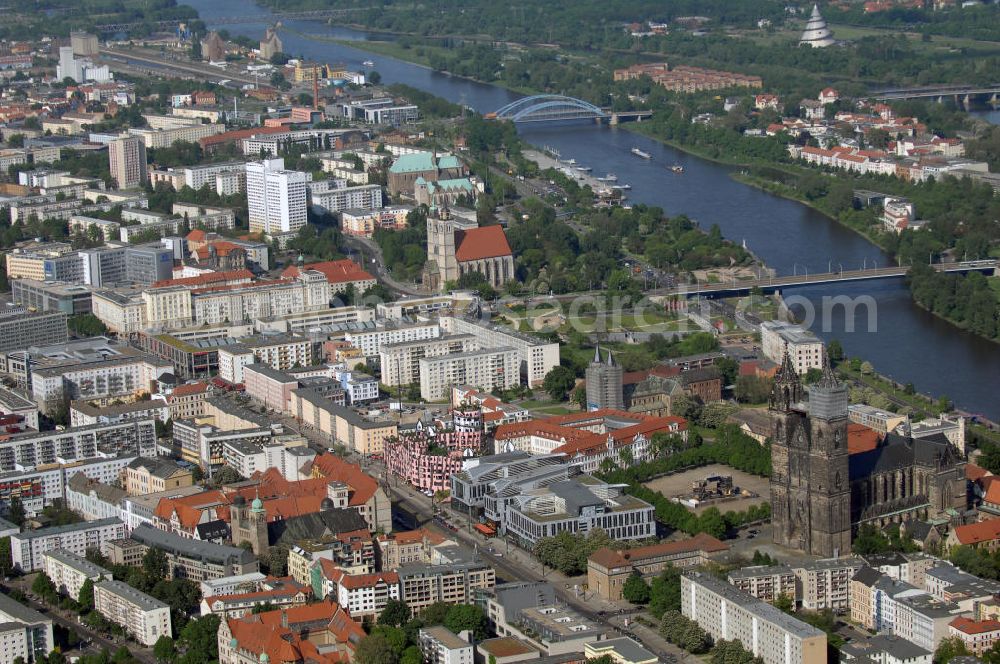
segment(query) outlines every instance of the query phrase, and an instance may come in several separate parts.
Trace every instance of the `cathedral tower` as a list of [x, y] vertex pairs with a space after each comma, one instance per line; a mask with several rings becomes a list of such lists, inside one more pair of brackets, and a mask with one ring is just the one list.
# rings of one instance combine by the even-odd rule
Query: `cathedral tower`
[[828, 557], [849, 554], [851, 541], [850, 488], [847, 441], [847, 388], [837, 380], [826, 361], [822, 379], [808, 389], [808, 403], [804, 403], [804, 390], [787, 352], [776, 375], [769, 406], [772, 422], [772, 461], [771, 494], [773, 536], [775, 543], [811, 554]]
[[811, 539], [812, 552], [824, 556], [837, 556], [849, 553], [851, 544], [851, 495], [849, 471], [849, 454], [847, 446], [848, 404], [848, 388], [835, 377], [824, 351], [823, 377], [809, 388], [810, 461], [811, 517], [812, 528]]

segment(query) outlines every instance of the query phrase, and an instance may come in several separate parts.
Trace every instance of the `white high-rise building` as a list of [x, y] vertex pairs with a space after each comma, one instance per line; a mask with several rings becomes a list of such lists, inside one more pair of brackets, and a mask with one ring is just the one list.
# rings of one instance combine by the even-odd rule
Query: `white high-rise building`
[[74, 57], [74, 52], [71, 46], [59, 47], [59, 60], [57, 68], [57, 77], [60, 81], [68, 77], [78, 82], [82, 82], [83, 78], [83, 71], [82, 61], [78, 60]]
[[824, 48], [836, 44], [833, 36], [819, 10], [815, 3], [812, 12], [802, 36], [800, 39], [800, 45], [808, 45], [814, 48]]
[[252, 232], [262, 232], [269, 235], [296, 231], [307, 223], [307, 182], [311, 180], [310, 174], [284, 169], [284, 159], [276, 158], [246, 164], [247, 180], [246, 186], [249, 212], [249, 227]]
[[142, 186], [147, 180], [146, 149], [141, 137], [129, 137], [114, 140], [108, 143], [109, 164], [111, 175], [115, 180], [119, 189], [127, 189]]

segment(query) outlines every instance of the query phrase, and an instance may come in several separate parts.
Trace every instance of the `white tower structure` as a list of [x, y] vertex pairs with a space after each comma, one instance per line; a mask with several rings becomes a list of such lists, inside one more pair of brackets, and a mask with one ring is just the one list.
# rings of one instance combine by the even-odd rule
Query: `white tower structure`
[[815, 3], [812, 12], [802, 36], [800, 40], [800, 45], [808, 45], [814, 48], [824, 48], [836, 44], [833, 36], [819, 10]]

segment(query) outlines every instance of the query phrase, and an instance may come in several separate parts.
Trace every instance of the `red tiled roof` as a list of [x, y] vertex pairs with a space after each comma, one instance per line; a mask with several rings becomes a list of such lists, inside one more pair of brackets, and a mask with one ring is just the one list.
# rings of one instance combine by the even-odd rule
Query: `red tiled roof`
[[966, 634], [979, 634], [1000, 631], [1000, 621], [989, 619], [977, 621], [964, 616], [959, 616], [952, 621], [949, 625], [959, 631]]
[[258, 481], [258, 486], [250, 486], [234, 491], [213, 490], [178, 498], [163, 498], [158, 503], [155, 512], [156, 518], [168, 523], [175, 511], [182, 528], [190, 531], [202, 521], [205, 511], [215, 511], [209, 517], [229, 522], [231, 517], [229, 506], [238, 495], [249, 501], [259, 496], [263, 502], [268, 521], [287, 519], [319, 511], [322, 500], [327, 497], [327, 485], [332, 481], [340, 481], [350, 487], [348, 507], [357, 507], [366, 504], [376, 492], [378, 485], [374, 479], [361, 471], [360, 467], [346, 462], [331, 454], [325, 454], [314, 458], [311, 468], [313, 475], [311, 479], [295, 481], [286, 480], [276, 468], [270, 468], [263, 473], [256, 473], [253, 478]]
[[202, 381], [177, 386], [172, 392], [170, 396], [177, 397], [186, 396], [206, 392], [208, 391], [208, 384]]
[[206, 230], [198, 229], [194, 229], [189, 232], [186, 238], [189, 242], [201, 242], [205, 240], [207, 236]]
[[876, 448], [880, 440], [878, 432], [863, 425], [851, 422], [847, 428], [848, 450], [849, 454], [856, 454], [869, 451]]
[[494, 225], [456, 232], [456, 249], [455, 256], [457, 261], [462, 262], [512, 255], [510, 247], [502, 227], [498, 225]]
[[[527, 436], [535, 436], [563, 443], [552, 450], [556, 453], [563, 453], [569, 455], [581, 454], [588, 455], [606, 449], [608, 438], [618, 442], [625, 442], [641, 434], [648, 434], [675, 429], [681, 431], [687, 430], [687, 421], [683, 418], [674, 416], [660, 417], [653, 417], [612, 409], [603, 409], [595, 411], [584, 412], [552, 417], [541, 420], [532, 420], [507, 424], [499, 426], [494, 435], [495, 440], [505, 440]], [[610, 430], [606, 433], [596, 433], [579, 427], [606, 417], [632, 420], [636, 423], [629, 426]]]
[[[302, 265], [302, 270], [313, 270], [321, 272], [327, 279], [328, 283], [342, 283], [374, 280], [373, 276], [364, 270], [356, 263], [349, 259], [342, 259]], [[287, 278], [297, 277], [300, 273], [300, 268], [296, 266], [290, 266], [283, 271], [281, 276]]]
[[253, 273], [245, 269], [217, 272], [210, 272], [192, 277], [188, 277], [156, 281], [150, 286], [156, 288], [160, 287], [181, 286], [200, 286], [222, 282], [228, 282], [249, 281], [253, 279]]
[[259, 135], [283, 133], [288, 133], [288, 129], [284, 127], [257, 127], [253, 128], [236, 130], [221, 133], [199, 139], [199, 142], [202, 148], [212, 145], [222, 144], [236, 141], [248, 138], [255, 135]]
[[955, 527], [954, 532], [956, 539], [963, 545], [968, 545], [997, 540], [1000, 539], [1000, 518], [995, 518], [984, 521]]
[[984, 477], [991, 476], [991, 472], [974, 463], [967, 463], [965, 466], [965, 471], [966, 479], [974, 482], [983, 479]]
[[591, 555], [588, 559], [606, 568], [621, 567], [631, 563], [638, 565], [644, 560], [666, 555], [672, 555], [689, 552], [703, 551], [710, 553], [728, 551], [730, 546], [705, 533], [699, 533], [685, 540], [670, 542], [662, 542], [658, 544], [621, 551], [617, 551], [609, 548], [600, 548]]
[[197, 249], [197, 256], [202, 259], [208, 258], [211, 254], [211, 249], [214, 248], [217, 256], [226, 256], [235, 250], [243, 250], [243, 248], [231, 242], [223, 240], [219, 240], [205, 244]]
[[[352, 620], [345, 610], [329, 599], [314, 604], [261, 613], [228, 620], [228, 626], [240, 650], [250, 651], [258, 661], [265, 652], [271, 661], [277, 664], [281, 663], [307, 661], [316, 664], [337, 664], [349, 662], [355, 645], [366, 635], [360, 624]], [[321, 637], [324, 628], [331, 636], [331, 641], [341, 647], [334, 649], [324, 647], [322, 653], [316, 644], [324, 644], [329, 640]]]

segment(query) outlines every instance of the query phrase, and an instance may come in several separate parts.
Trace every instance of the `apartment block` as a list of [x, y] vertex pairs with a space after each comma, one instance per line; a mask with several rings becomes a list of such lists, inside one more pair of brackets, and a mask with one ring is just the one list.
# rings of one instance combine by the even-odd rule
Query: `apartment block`
[[343, 180], [322, 180], [309, 183], [308, 192], [310, 206], [324, 212], [335, 213], [347, 210], [375, 210], [381, 208], [383, 204], [382, 189], [381, 185], [338, 186]]
[[249, 211], [249, 227], [252, 232], [260, 232], [268, 235], [295, 232], [307, 223], [307, 183], [311, 178], [310, 174], [284, 169], [284, 159], [277, 158], [246, 164], [246, 183]]
[[490, 589], [496, 584], [495, 570], [484, 562], [467, 562], [447, 565], [408, 565], [400, 567], [397, 571], [399, 577], [401, 590], [400, 597], [416, 614], [433, 604], [439, 602], [450, 604], [473, 604], [477, 590]]
[[851, 578], [864, 565], [864, 561], [857, 557], [846, 557], [820, 560], [794, 567], [793, 570], [798, 580], [800, 591], [800, 600], [802, 608], [814, 611], [828, 609], [839, 611], [849, 608]]
[[766, 358], [781, 365], [785, 352], [789, 354], [793, 366], [799, 374], [804, 374], [811, 368], [821, 369], [823, 365], [824, 346], [821, 340], [808, 330], [801, 326], [781, 321], [765, 321], [760, 326], [762, 351]]
[[95, 584], [105, 579], [111, 579], [113, 575], [110, 571], [91, 562], [85, 558], [61, 549], [54, 549], [43, 554], [43, 566], [42, 570], [52, 581], [58, 592], [72, 599], [77, 599], [84, 584], [88, 580]]
[[129, 189], [139, 187], [147, 181], [146, 152], [146, 146], [143, 140], [138, 137], [116, 139], [108, 143], [108, 150], [111, 176], [119, 189]]
[[697, 622], [715, 640], [739, 640], [746, 649], [762, 659], [765, 664], [825, 664], [827, 660], [827, 639], [825, 633], [734, 587], [708, 574], [689, 571], [681, 576], [682, 615]]
[[14, 434], [0, 441], [0, 471], [11, 471], [51, 464], [67, 463], [101, 457], [117, 457], [123, 455], [155, 457], [156, 434], [153, 420], [135, 420], [116, 424], [73, 427], [58, 431], [51, 431]]
[[753, 566], [734, 570], [729, 573], [728, 580], [736, 588], [756, 598], [773, 604], [780, 597], [788, 597], [792, 599], [794, 607], [797, 602], [796, 577], [792, 569], [785, 566]]
[[45, 528], [11, 535], [11, 554], [14, 567], [25, 573], [38, 571], [44, 568], [44, 554], [53, 549], [63, 549], [78, 556], [85, 556], [87, 549], [96, 549], [105, 552], [107, 542], [124, 537], [124, 524], [118, 517], [100, 520]]
[[415, 342], [439, 338], [442, 333], [441, 328], [435, 323], [417, 323], [419, 324], [377, 326], [373, 328], [348, 331], [344, 337], [345, 341], [361, 351], [367, 357], [372, 357], [380, 355], [382, 345], [389, 344]]
[[396, 205], [378, 209], [349, 208], [341, 211], [341, 227], [344, 234], [366, 237], [372, 237], [376, 230], [404, 230], [408, 225], [408, 214], [413, 210], [413, 206], [401, 205]]
[[[471, 642], [454, 633], [446, 627], [439, 625], [439, 626], [420, 628], [418, 638], [420, 649], [423, 655], [423, 661], [427, 664], [473, 664], [474, 649]], [[467, 631], [462, 633], [468, 635]]]
[[5, 662], [12, 662], [19, 658], [26, 662], [36, 662], [47, 656], [56, 646], [53, 631], [53, 619], [27, 607], [4, 594], [0, 594], [0, 651]]
[[121, 581], [107, 580], [94, 585], [94, 594], [95, 610], [108, 620], [123, 627], [129, 635], [145, 646], [152, 647], [161, 636], [172, 637], [170, 606], [132, 587]]
[[493, 348], [432, 357], [424, 357], [418, 361], [421, 397], [427, 401], [438, 401], [448, 397], [452, 386], [459, 384], [469, 384], [486, 391], [497, 389], [508, 389], [520, 383], [519, 356], [517, 349], [510, 347]]
[[426, 357], [440, 357], [479, 350], [479, 343], [472, 334], [455, 334], [429, 339], [382, 344], [379, 353], [382, 383], [389, 386], [401, 386], [420, 382], [420, 360]]
[[441, 327], [447, 332], [456, 334], [463, 333], [471, 334], [479, 340], [481, 348], [494, 348], [509, 347], [517, 350], [520, 365], [518, 373], [522, 381], [530, 387], [539, 386], [544, 380], [545, 375], [560, 362], [559, 342], [547, 342], [539, 338], [514, 331], [509, 328], [481, 321], [446, 316], [441, 318]]

